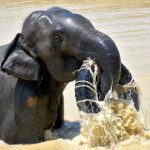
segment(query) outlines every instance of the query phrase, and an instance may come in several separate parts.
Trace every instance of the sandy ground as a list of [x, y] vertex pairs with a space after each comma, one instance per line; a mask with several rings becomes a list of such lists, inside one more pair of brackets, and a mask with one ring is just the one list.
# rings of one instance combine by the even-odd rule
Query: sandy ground
[[57, 150], [89, 150], [87, 149], [94, 150], [126, 150], [134, 150], [132, 149], [141, 150], [149, 150], [150, 148], [150, 142], [145, 142], [141, 143], [137, 140], [130, 140], [118, 145], [112, 146], [111, 148], [107, 147], [101, 147], [91, 148], [83, 146], [80, 146], [70, 141], [62, 139], [58, 139], [58, 140], [43, 142], [43, 143], [27, 145], [8, 145], [2, 142], [0, 144], [0, 150], [32, 150], [50, 150], [48, 149]]

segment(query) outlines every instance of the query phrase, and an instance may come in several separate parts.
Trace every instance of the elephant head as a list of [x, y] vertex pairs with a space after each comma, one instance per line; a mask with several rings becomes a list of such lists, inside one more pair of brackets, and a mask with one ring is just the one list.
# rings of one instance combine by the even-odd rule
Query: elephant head
[[[15, 75], [21, 74], [22, 79], [23, 77], [23, 73], [14, 72], [16, 71], [20, 71], [20, 69], [15, 70], [10, 68], [6, 70], [4, 67], [9, 58], [16, 60], [16, 54], [12, 54], [17, 52], [17, 56], [20, 57], [19, 65], [15, 65], [16, 62], [14, 62], [14, 66], [21, 67], [24, 62], [21, 62], [25, 59], [21, 59], [22, 56], [28, 55], [27, 58], [29, 58], [32, 63], [33, 69], [30, 73], [31, 75], [32, 71], [38, 74], [37, 64], [41, 61], [43, 65], [44, 64], [50, 75], [52, 75], [57, 81], [64, 82], [68, 82], [75, 79], [75, 71], [81, 67], [82, 61], [88, 58], [94, 59], [100, 68], [101, 72], [100, 87], [100, 91], [105, 94], [111, 89], [113, 89], [118, 82], [120, 74], [120, 56], [117, 48], [115, 44], [112, 39], [103, 33], [96, 30], [89, 20], [82, 16], [61, 8], [56, 7], [43, 11], [37, 11], [30, 14], [24, 21], [20, 40], [19, 41], [19, 45], [20, 49], [18, 50], [17, 46], [13, 45], [13, 52], [8, 52], [8, 56], [2, 66], [4, 70], [9, 73]], [[13, 63], [10, 60], [7, 64], [8, 67], [9, 63]], [[28, 74], [24, 73], [26, 79]], [[36, 76], [29, 79], [38, 78]], [[18, 52], [23, 50], [24, 52]], [[24, 55], [20, 54], [24, 53]]]
[[[8, 48], [3, 62], [1, 66], [2, 70], [17, 77], [28, 80], [39, 80], [40, 74], [40, 65], [38, 59], [44, 64], [49, 72], [56, 80], [60, 81], [64, 81], [66, 82], [74, 79], [75, 75], [75, 70], [79, 68], [81, 64], [81, 61], [77, 60], [74, 55], [69, 52], [73, 47], [74, 49], [73, 43], [69, 42], [69, 39], [74, 41], [73, 33], [66, 32], [66, 27], [61, 23], [63, 19], [60, 15], [64, 14], [71, 15], [72, 13], [66, 10], [58, 8], [53, 8], [46, 11], [38, 11], [34, 12], [27, 17], [23, 24], [22, 33], [17, 35]], [[81, 21], [83, 25], [83, 23], [91, 25], [88, 20]], [[68, 24], [72, 23], [69, 20], [68, 20]], [[59, 18], [61, 20], [59, 23]], [[69, 53], [65, 52], [68, 51]]]

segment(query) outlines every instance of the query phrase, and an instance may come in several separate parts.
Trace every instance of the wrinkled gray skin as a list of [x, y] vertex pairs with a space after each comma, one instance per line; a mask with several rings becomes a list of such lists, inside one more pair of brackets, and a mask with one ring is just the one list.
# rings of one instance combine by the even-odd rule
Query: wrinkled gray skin
[[[41, 137], [43, 134], [44, 129], [51, 127], [56, 123], [56, 128], [61, 126], [63, 119], [63, 98], [62, 93], [65, 87], [66, 83], [75, 79], [75, 71], [80, 68], [82, 61], [89, 57], [97, 62], [101, 72], [99, 85], [98, 89], [100, 94], [100, 99], [103, 100], [105, 96], [112, 87], [113, 91], [118, 83], [123, 85], [131, 81], [132, 76], [126, 68], [125, 66], [121, 65], [119, 52], [115, 44], [110, 37], [95, 29], [88, 19], [78, 14], [71, 13], [67, 10], [59, 8], [52, 8], [45, 11], [36, 11], [29, 15], [24, 22], [21, 34], [17, 34], [14, 40], [9, 44], [0, 48], [1, 52], [1, 70], [14, 76], [9, 76], [1, 72], [0, 73], [0, 83], [1, 81], [0, 90], [0, 114], [0, 138], [9, 143], [32, 143], [41, 141]], [[27, 98], [31, 96], [36, 96], [38, 100], [36, 106], [29, 108], [26, 104]], [[40, 139], [36, 138], [40, 136]]]
[[[0, 139], [1, 139], [10, 144], [29, 143], [36, 143], [40, 142], [44, 140], [44, 130], [52, 127], [55, 129], [59, 128], [62, 124], [64, 120], [64, 112], [63, 97], [62, 92], [64, 89], [66, 84], [57, 82], [43, 67], [43, 80], [39, 81], [33, 81], [23, 80], [19, 78], [15, 78], [0, 71]], [[27, 56], [26, 52], [18, 51], [18, 54], [21, 55], [22, 61], [24, 62], [24, 66], [28, 66], [33, 69], [35, 68], [35, 62], [32, 57]], [[18, 40], [14, 38], [14, 40], [11, 44], [0, 47], [0, 66], [2, 61], [6, 56], [5, 52], [7, 52], [14, 41]], [[32, 101], [28, 101], [30, 97], [33, 97], [35, 101], [32, 104]], [[16, 75], [21, 77], [21, 73]], [[18, 56], [16, 52], [15, 55], [10, 56]], [[15, 59], [16, 62], [21, 59]]]

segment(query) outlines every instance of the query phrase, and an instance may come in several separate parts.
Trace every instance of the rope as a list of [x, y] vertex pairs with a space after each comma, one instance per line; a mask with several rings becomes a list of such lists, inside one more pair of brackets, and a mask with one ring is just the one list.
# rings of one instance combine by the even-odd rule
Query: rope
[[96, 94], [97, 94], [97, 92], [89, 86], [87, 85], [79, 85], [81, 86], [76, 86], [75, 89], [77, 88], [86, 87]]
[[87, 101], [97, 103], [100, 101], [96, 100], [89, 99], [85, 99], [83, 100], [78, 100], [77, 103], [80, 103], [89, 102]]
[[121, 92], [119, 93], [127, 92], [131, 90], [136, 90], [137, 86], [137, 85], [133, 78], [132, 78], [130, 82], [124, 85], [123, 85], [118, 84], [117, 87], [117, 91]]

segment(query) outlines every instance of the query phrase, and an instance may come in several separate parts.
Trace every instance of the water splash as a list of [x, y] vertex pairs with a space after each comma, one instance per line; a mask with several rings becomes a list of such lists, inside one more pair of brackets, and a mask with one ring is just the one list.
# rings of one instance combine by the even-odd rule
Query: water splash
[[102, 110], [99, 114], [87, 114], [84, 112], [80, 112], [81, 120], [81, 134], [76, 138], [74, 139], [80, 144], [87, 144], [92, 147], [102, 146], [106, 146], [118, 143], [119, 142], [125, 140], [129, 138], [133, 135], [138, 135], [144, 138], [146, 138], [144, 137], [150, 138], [150, 134], [145, 132], [138, 113], [135, 108], [133, 104], [125, 100], [121, 99], [117, 100], [115, 99], [111, 99], [108, 105], [104, 104], [103, 107], [101, 104]]
[[[84, 60], [83, 64], [79, 70], [77, 76], [75, 87], [76, 98], [78, 109], [79, 107], [79, 112], [81, 120], [81, 132], [80, 137], [82, 137], [80, 143], [84, 144], [85, 143], [91, 146], [104, 146], [108, 145], [115, 144], [120, 141], [127, 139], [132, 135], [136, 135], [138, 134], [142, 135], [144, 133], [143, 126], [140, 120], [137, 112], [134, 106], [134, 101], [132, 93], [137, 91], [136, 87], [135, 82], [132, 81], [125, 85], [118, 85], [117, 89], [118, 98], [112, 98], [112, 89], [106, 94], [104, 102], [100, 102], [98, 98], [97, 90], [97, 86], [99, 81], [100, 73], [98, 67], [94, 61], [90, 59], [85, 61]], [[120, 98], [122, 97], [126, 97], [126, 100]], [[81, 138], [76, 138], [79, 139]]]

